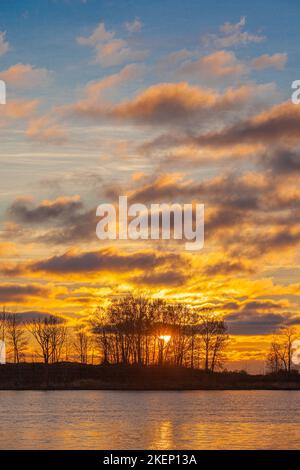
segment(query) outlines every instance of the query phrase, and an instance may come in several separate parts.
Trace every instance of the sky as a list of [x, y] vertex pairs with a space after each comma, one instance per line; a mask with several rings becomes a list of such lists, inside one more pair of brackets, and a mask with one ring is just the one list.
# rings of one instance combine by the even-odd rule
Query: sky
[[[183, 301], [196, 307], [209, 307], [225, 317], [232, 337], [229, 360], [239, 363], [262, 361], [275, 330], [283, 325], [299, 325], [300, 281], [300, 241], [299, 138], [300, 108], [291, 103], [291, 83], [299, 77], [299, 6], [297, 1], [227, 1], [172, 1], [20, 0], [2, 1], [0, 8], [0, 78], [7, 84], [7, 105], [0, 105], [0, 304], [12, 311], [33, 315], [51, 313], [72, 321], [81, 321], [113, 296], [136, 292], [173, 301]], [[117, 203], [119, 195], [127, 195], [132, 202], [153, 203], [205, 203], [205, 248], [199, 252], [187, 253], [178, 241], [99, 241], [96, 236], [96, 207], [103, 202]]]

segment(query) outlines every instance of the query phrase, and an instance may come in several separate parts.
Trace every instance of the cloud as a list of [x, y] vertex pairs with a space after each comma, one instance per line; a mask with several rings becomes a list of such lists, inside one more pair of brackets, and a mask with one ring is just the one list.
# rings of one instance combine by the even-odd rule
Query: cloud
[[184, 273], [178, 270], [174, 271], [173, 269], [168, 271], [158, 272], [153, 272], [132, 278], [131, 281], [138, 285], [159, 286], [181, 286], [185, 284], [189, 277], [189, 273]]
[[189, 59], [194, 55], [194, 53], [186, 49], [182, 49], [171, 53], [166, 56], [163, 57], [158, 61], [157, 66], [158, 71], [164, 70], [169, 71], [171, 67], [176, 66], [176, 65]]
[[[272, 184], [265, 177], [257, 175], [240, 175], [236, 173], [229, 173], [198, 182], [193, 180], [174, 175], [164, 176], [142, 181], [139, 186], [131, 190], [130, 199], [136, 202], [151, 203], [155, 201], [173, 202], [182, 202], [200, 201], [206, 205], [205, 228], [205, 239], [209, 247], [216, 240], [226, 251], [237, 244], [249, 247], [249, 252], [245, 258], [250, 258], [250, 245], [254, 250], [264, 250], [265, 233], [257, 234], [254, 226], [259, 223], [257, 215], [267, 210], [266, 201], [269, 202]], [[231, 261], [224, 260], [212, 263], [208, 262], [202, 273], [210, 276], [227, 275], [234, 273], [252, 273], [258, 268], [235, 255]], [[261, 219], [265, 222], [269, 221], [270, 213], [267, 218], [265, 214]], [[241, 233], [245, 235], [240, 240]], [[227, 231], [231, 238], [227, 238]], [[250, 236], [249, 232], [253, 235], [253, 240]], [[273, 249], [271, 243], [269, 251]], [[256, 251], [252, 258], [257, 255]]]
[[275, 302], [271, 300], [247, 300], [246, 302], [242, 304], [242, 310], [244, 314], [246, 314], [255, 311], [256, 313], [259, 309], [261, 311], [272, 310], [278, 310], [280, 309], [285, 305], [281, 302]]
[[261, 143], [265, 145], [279, 143], [298, 143], [299, 141], [300, 108], [289, 102], [285, 102], [274, 106], [270, 109], [259, 114], [247, 120], [242, 121], [230, 127], [226, 127], [220, 131], [215, 132], [213, 131], [205, 135], [201, 135], [193, 141], [199, 145], [215, 147], [226, 146], [230, 146], [248, 143]]
[[[109, 272], [130, 272], [136, 270], [147, 270], [170, 263], [174, 264], [181, 259], [178, 255], [164, 254], [158, 254], [150, 251], [130, 253], [120, 252], [111, 248], [104, 248], [97, 251], [79, 253], [72, 251], [67, 252], [62, 255], [54, 256], [48, 259], [31, 263], [24, 268], [32, 272], [42, 272], [52, 274], [71, 274]], [[22, 273], [22, 265], [20, 269]]]
[[239, 22], [235, 23], [231, 23], [227, 22], [223, 24], [220, 28], [220, 31], [225, 34], [229, 34], [238, 33], [246, 24], [246, 17], [244, 16], [242, 17], [241, 17]]
[[95, 62], [99, 64], [103, 67], [110, 67], [123, 64], [127, 62], [134, 62], [142, 60], [146, 57], [146, 51], [139, 50], [132, 48], [127, 40], [116, 37], [115, 32], [111, 31], [107, 31], [104, 23], [100, 23], [90, 36], [86, 37], [81, 36], [77, 38], [77, 41], [80, 45], [93, 47], [95, 51]]
[[255, 107], [257, 102], [261, 97], [265, 97], [274, 92], [274, 84], [256, 85], [245, 85], [235, 88], [229, 88], [222, 94], [216, 92], [211, 89], [189, 85], [186, 81], [177, 83], [161, 83], [150, 87], [132, 99], [118, 104], [96, 103], [89, 100], [84, 100], [64, 108], [64, 112], [76, 117], [83, 117], [98, 121], [111, 119], [118, 122], [127, 121], [139, 124], [160, 126], [164, 124], [168, 127], [176, 125], [187, 127], [194, 126], [198, 128], [202, 125], [207, 127], [210, 122], [216, 123], [224, 121], [224, 111], [228, 119], [231, 113], [246, 113], [251, 107]]
[[237, 59], [236, 55], [233, 52], [221, 50], [208, 55], [201, 57], [197, 60], [185, 63], [180, 69], [179, 73], [183, 75], [187, 75], [195, 79], [195, 78], [209, 80], [223, 79], [229, 77], [237, 77], [247, 73], [247, 68], [245, 64]]
[[[200, 181], [193, 180], [182, 175], [173, 174], [156, 178], [146, 177], [135, 182], [134, 186], [119, 188], [112, 184], [103, 187], [103, 191], [113, 199], [120, 194], [127, 194], [130, 201], [146, 203], [153, 202], [182, 202], [200, 201], [206, 205], [205, 235], [208, 243], [218, 242], [227, 252], [233, 250], [231, 254], [234, 258], [230, 262], [226, 258], [219, 262], [208, 263], [203, 273], [214, 276], [232, 273], [251, 273], [257, 267], [246, 262], [247, 259], [253, 259], [259, 254], [271, 253], [279, 248], [288, 249], [299, 244], [299, 231], [296, 226], [298, 219], [291, 209], [300, 207], [300, 193], [291, 188], [291, 194], [281, 191], [280, 186], [281, 182], [268, 177], [269, 174], [228, 172], [229, 173]], [[24, 236], [27, 241], [49, 244], [60, 244], [74, 246], [74, 242], [88, 242], [95, 241], [95, 228], [97, 221], [94, 209], [86, 208], [78, 198], [59, 198], [37, 204], [27, 200], [17, 200], [12, 204], [7, 212], [10, 221], [17, 222], [19, 230], [14, 226], [11, 231], [7, 227], [6, 240], [13, 232], [15, 239], [23, 240]], [[241, 253], [241, 259], [237, 254], [239, 248]], [[21, 230], [25, 224], [30, 227]]]
[[247, 273], [249, 274], [255, 271], [254, 267], [238, 259], [234, 260], [226, 260], [211, 264], [208, 264], [203, 270], [204, 273], [209, 276], [219, 276], [217, 275], [227, 276], [233, 274], [242, 274]]
[[233, 310], [234, 312], [226, 316], [226, 322], [228, 325], [229, 333], [235, 335], [268, 335], [274, 333], [280, 327], [287, 324], [294, 324], [299, 320], [290, 313], [283, 310], [289, 305], [286, 301], [281, 301], [277, 302], [269, 299], [247, 299], [246, 301], [240, 302], [230, 302], [222, 306], [223, 309], [228, 310]]
[[27, 298], [38, 297], [47, 297], [49, 294], [49, 290], [47, 287], [36, 284], [23, 284], [9, 283], [0, 284], [0, 297], [2, 302], [17, 302], [26, 300]]
[[46, 319], [53, 319], [53, 317], [61, 323], [65, 322], [65, 319], [61, 317], [51, 313], [40, 311], [33, 310], [29, 310], [29, 311], [20, 312], [16, 313], [16, 319], [18, 322], [27, 323], [31, 323], [34, 321], [42, 321]]
[[[262, 263], [256, 262], [259, 256], [280, 256], [284, 251], [287, 255], [300, 244], [300, 218], [299, 214], [300, 200], [300, 192], [298, 188], [297, 172], [291, 168], [298, 168], [299, 159], [292, 154], [293, 164], [282, 172], [278, 169], [278, 176], [272, 168], [276, 163], [268, 162], [268, 158], [263, 154], [255, 162], [262, 160], [267, 172], [247, 172], [234, 171], [200, 181], [181, 175], [172, 174], [159, 177], [146, 177], [135, 182], [135, 187], [121, 189], [121, 194], [127, 194], [132, 201], [146, 203], [161, 201], [172, 203], [181, 202], [201, 201], [206, 206], [205, 229], [205, 237], [207, 246], [220, 250], [223, 254], [220, 260], [208, 260], [201, 272], [208, 276], [227, 276], [233, 274], [252, 274], [261, 268]], [[286, 189], [287, 183], [284, 178], [291, 174], [294, 179], [289, 181], [289, 190]], [[120, 193], [120, 187], [116, 190], [110, 186], [110, 194]], [[285, 165], [281, 162], [276, 165]]]
[[[279, 148], [268, 151], [262, 155], [260, 162], [266, 169], [270, 169], [274, 175], [283, 177], [290, 174], [295, 175], [300, 174], [300, 151], [291, 149], [283, 147], [279, 147]], [[294, 197], [295, 195], [298, 203], [299, 201], [299, 196], [295, 192]], [[286, 196], [288, 192], [286, 189]]]
[[276, 231], [269, 233], [264, 233], [263, 236], [259, 236], [256, 240], [252, 238], [250, 242], [254, 249], [257, 255], [267, 253], [272, 251], [288, 249], [292, 249], [300, 243], [300, 229], [296, 230], [288, 227], [284, 227]]
[[89, 242], [95, 240], [95, 228], [98, 221], [95, 209], [88, 209], [80, 212], [71, 211], [66, 221], [62, 219], [57, 222], [59, 222], [56, 227], [45, 231], [45, 232], [36, 236], [35, 240], [42, 243], [60, 244], [66, 244], [64, 245], [73, 244], [76, 242]]
[[143, 180], [139, 186], [131, 191], [130, 197], [132, 201], [143, 202], [143, 203], [155, 201], [164, 201], [164, 202], [172, 200], [177, 196], [182, 199], [186, 195], [190, 196], [193, 190], [188, 182], [181, 181], [181, 177], [177, 175], [171, 175], [164, 175], [149, 179]]
[[[6, 217], [9, 222], [6, 223], [6, 237], [10, 237], [10, 233], [16, 239], [47, 244], [71, 244], [78, 242], [95, 240], [95, 228], [98, 221], [96, 215], [96, 208], [89, 209], [84, 206], [79, 196], [65, 196], [50, 200], [47, 200], [37, 203], [31, 198], [25, 197], [18, 198], [9, 206], [6, 212]], [[22, 230], [22, 226], [26, 226], [26, 230]]]
[[125, 27], [128, 32], [132, 34], [133, 33], [137, 33], [141, 31], [143, 25], [139, 18], [135, 18], [133, 21], [125, 23]]
[[261, 70], [269, 68], [274, 68], [278, 70], [283, 70], [287, 61], [287, 54], [283, 53], [279, 53], [271, 55], [265, 54], [248, 61], [238, 59], [235, 53], [231, 51], [219, 50], [213, 53], [190, 60], [185, 60], [178, 71], [179, 75], [188, 77], [193, 80], [201, 80], [210, 83], [219, 83], [222, 79], [223, 83], [227, 79], [233, 79], [248, 75], [252, 70]]
[[208, 34], [202, 37], [202, 41], [205, 46], [212, 46], [218, 48], [229, 48], [234, 47], [240, 45], [246, 45], [252, 43], [258, 43], [262, 42], [265, 38], [264, 36], [256, 34], [252, 34], [244, 30], [246, 23], [246, 17], [241, 17], [239, 23], [226, 23], [221, 26], [218, 34]]
[[120, 39], [116, 39], [105, 44], [97, 46], [96, 62], [105, 67], [110, 67], [122, 64], [126, 62], [133, 62], [145, 59], [145, 53], [141, 51], [135, 51], [131, 49], [128, 45], [127, 41]]
[[52, 220], [62, 219], [64, 224], [69, 217], [73, 217], [75, 213], [79, 212], [84, 207], [79, 196], [75, 196], [71, 197], [61, 197], [54, 200], [45, 200], [36, 206], [31, 199], [25, 198], [18, 198], [7, 210], [7, 215], [13, 220], [27, 224], [38, 224], [51, 223]]
[[125, 119], [154, 124], [159, 124], [172, 121], [187, 119], [196, 112], [208, 109], [216, 104], [217, 96], [214, 92], [190, 86], [186, 83], [181, 83], [175, 84], [167, 83], [152, 86], [131, 101], [120, 104], [116, 106], [112, 109], [112, 115], [120, 119]]
[[6, 32], [0, 31], [0, 56], [6, 54], [9, 49], [9, 44], [7, 40], [6, 42]]
[[[265, 233], [256, 234], [255, 225], [259, 223], [258, 214], [264, 214], [269, 209], [268, 204], [272, 196], [273, 186], [264, 175], [229, 173], [200, 181], [185, 178], [181, 175], [172, 174], [158, 177], [145, 178], [134, 187], [129, 190], [122, 188], [121, 193], [128, 194], [131, 201], [146, 203], [161, 202], [178, 203], [197, 201], [205, 204], [206, 208], [205, 225], [205, 238], [208, 246], [217, 241], [219, 246], [223, 247], [226, 251], [240, 243], [242, 247], [249, 246], [256, 250], [255, 234], [257, 238], [258, 249], [262, 249], [260, 239], [263, 244]], [[252, 274], [257, 268], [255, 264], [250, 264], [246, 261], [250, 256], [250, 247], [246, 259], [240, 259], [236, 253], [231, 261], [223, 260], [216, 263], [208, 261], [203, 273], [210, 276], [227, 275], [238, 272]], [[263, 215], [260, 223], [270, 221], [270, 212], [267, 217]], [[110, 186], [110, 194], [120, 193], [120, 189], [115, 190]], [[239, 239], [241, 233], [245, 235], [243, 239]], [[254, 235], [252, 239], [249, 234]]]
[[129, 64], [122, 68], [119, 72], [109, 75], [98, 81], [93, 81], [88, 84], [85, 89], [85, 97], [79, 104], [81, 103], [81, 106], [87, 106], [93, 104], [98, 101], [103, 102], [107, 100], [108, 94], [110, 92], [118, 87], [123, 84], [136, 80], [143, 75], [145, 71], [145, 67], [141, 64]]
[[226, 322], [228, 326], [228, 330], [229, 334], [236, 335], [266, 335], [274, 333], [279, 327], [284, 325], [286, 321], [286, 314], [272, 313], [261, 314], [251, 313], [240, 313], [226, 316]]
[[90, 36], [86, 37], [81, 36], [77, 38], [77, 42], [81, 45], [91, 46], [95, 46], [99, 43], [112, 41], [111, 40], [114, 38], [115, 34], [114, 32], [107, 31], [104, 23], [100, 23], [95, 29]]
[[277, 53], [272, 55], [264, 54], [256, 58], [251, 61], [251, 65], [254, 69], [259, 70], [269, 68], [274, 68], [280, 70], [284, 69], [285, 66], [287, 61], [288, 57], [286, 53]]
[[140, 187], [132, 190], [130, 197], [132, 200], [142, 202], [157, 201], [161, 200], [166, 201], [200, 199], [205, 203], [209, 202], [210, 206], [214, 203], [217, 207], [229, 210], [239, 209], [244, 211], [258, 208], [261, 199], [261, 195], [268, 187], [268, 183], [263, 177], [240, 175], [233, 173], [228, 173], [198, 182], [192, 181], [189, 179], [184, 179], [179, 175], [174, 174], [157, 177], [152, 180], [143, 182]]
[[39, 100], [25, 100], [20, 99], [16, 100], [12, 100], [8, 101], [6, 105], [1, 107], [0, 125], [5, 125], [12, 121], [26, 119], [31, 117], [34, 115], [39, 104]]
[[4, 80], [8, 84], [12, 87], [19, 88], [34, 88], [41, 85], [47, 85], [50, 78], [50, 74], [48, 70], [43, 68], [35, 68], [28, 64], [19, 63], [8, 68], [7, 70], [0, 72], [0, 79]]
[[32, 140], [39, 142], [57, 144], [61, 144], [67, 141], [67, 137], [66, 132], [64, 128], [59, 124], [50, 116], [42, 116], [34, 119], [30, 120], [28, 127], [26, 131], [26, 136]]
[[16, 245], [12, 242], [0, 242], [0, 257], [6, 258], [10, 257], [15, 256], [19, 253], [18, 252]]

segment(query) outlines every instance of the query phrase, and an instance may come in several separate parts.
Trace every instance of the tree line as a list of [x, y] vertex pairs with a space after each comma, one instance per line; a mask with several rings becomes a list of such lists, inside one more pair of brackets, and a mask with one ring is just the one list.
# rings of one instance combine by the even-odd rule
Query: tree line
[[225, 357], [224, 353], [229, 339], [226, 326], [224, 320], [216, 315], [209, 309], [203, 309], [196, 311], [187, 305], [181, 303], [169, 304], [162, 300], [154, 300], [141, 297], [129, 297], [113, 300], [106, 310], [99, 308], [92, 320], [92, 331], [96, 336], [97, 344], [101, 351], [104, 363], [150, 365], [167, 363], [171, 365], [202, 368], [208, 371], [213, 371], [222, 366]]
[[[3, 312], [0, 316], [0, 338], [6, 342], [9, 362], [17, 363], [28, 361], [34, 362], [39, 361], [49, 364], [64, 361], [97, 364], [115, 364], [147, 366], [164, 364], [201, 369], [210, 372], [221, 370], [225, 361], [229, 342], [228, 330], [224, 319], [209, 309], [196, 309], [184, 303], [168, 303], [164, 300], [133, 296], [126, 296], [121, 298], [115, 298], [105, 307], [100, 306], [85, 323], [69, 324], [56, 316], [47, 316], [29, 321], [20, 321], [20, 315]], [[289, 373], [294, 370], [293, 357], [295, 350], [293, 344], [299, 337], [293, 327], [283, 327], [272, 338], [266, 360], [267, 372], [274, 373], [284, 372]]]
[[170, 365], [204, 369], [208, 372], [221, 368], [225, 358], [225, 353], [229, 338], [224, 320], [209, 309], [196, 310], [183, 303], [170, 304], [162, 300], [155, 300], [143, 297], [128, 296], [121, 298], [113, 299], [107, 307], [98, 307], [86, 324], [69, 326], [56, 317], [50, 316], [25, 322], [18, 319], [18, 314], [8, 314], [4, 312], [0, 316], [0, 338], [6, 341], [10, 359], [15, 363], [23, 362], [29, 356], [29, 345], [35, 351], [31, 356], [32, 361], [39, 360], [47, 364], [62, 361], [76, 361], [82, 363], [116, 364], [145, 366], [170, 364]]

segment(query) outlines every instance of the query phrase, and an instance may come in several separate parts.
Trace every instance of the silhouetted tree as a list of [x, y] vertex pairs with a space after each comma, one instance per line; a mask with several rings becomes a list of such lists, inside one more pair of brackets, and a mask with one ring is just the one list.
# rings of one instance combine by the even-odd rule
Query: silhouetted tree
[[12, 352], [13, 356], [13, 363], [19, 363], [22, 358], [24, 359], [25, 355], [28, 345], [28, 341], [26, 333], [23, 322], [20, 321], [17, 314], [10, 314], [6, 316], [6, 336], [8, 343], [8, 345]]
[[7, 313], [6, 315], [5, 307], [3, 307], [2, 312], [0, 315], [0, 340], [5, 341], [5, 336], [7, 324], [6, 323]]
[[57, 362], [60, 360], [64, 344], [66, 339], [67, 333], [67, 328], [57, 317], [51, 316], [43, 319], [34, 320], [28, 325], [28, 329], [31, 333], [35, 339], [40, 350], [39, 354], [43, 359], [46, 364]]
[[75, 354], [79, 356], [79, 359], [82, 364], [86, 364], [88, 361], [88, 355], [91, 339], [88, 335], [85, 330], [79, 327], [75, 330], [73, 344]]
[[227, 344], [228, 338], [224, 321], [216, 316], [209, 310], [197, 312], [186, 304], [179, 303], [169, 304], [162, 300], [151, 299], [143, 297], [136, 297], [131, 295], [121, 298], [113, 299], [107, 309], [98, 308], [91, 321], [92, 328], [101, 357], [101, 363], [116, 363], [145, 365], [166, 363], [181, 366], [199, 367], [204, 357], [204, 370], [213, 371], [222, 364], [224, 350]]
[[109, 345], [110, 340], [109, 336], [109, 332], [110, 328], [108, 316], [105, 311], [102, 307], [98, 307], [96, 311], [91, 320], [92, 331], [96, 336], [95, 340], [96, 348], [100, 354], [101, 358], [101, 362], [104, 364], [109, 364], [109, 354], [110, 350]]
[[268, 369], [273, 373], [277, 373], [283, 371], [290, 373], [292, 368], [293, 341], [299, 338], [295, 329], [291, 327], [283, 327], [278, 330], [278, 334], [274, 336], [266, 360]]
[[228, 341], [227, 329], [223, 319], [221, 319], [215, 316], [211, 310], [205, 310], [200, 315], [200, 341], [201, 339], [200, 347], [203, 352], [204, 360], [204, 368], [206, 372], [213, 372], [217, 366], [221, 366], [223, 359], [223, 353]]

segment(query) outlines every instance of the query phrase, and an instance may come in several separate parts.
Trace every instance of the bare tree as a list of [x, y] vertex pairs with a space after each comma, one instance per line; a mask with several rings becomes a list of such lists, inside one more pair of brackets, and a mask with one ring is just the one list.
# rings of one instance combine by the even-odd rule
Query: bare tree
[[5, 336], [7, 324], [6, 321], [7, 316], [6, 311], [4, 306], [0, 315], [0, 340], [5, 341]]
[[281, 329], [280, 334], [282, 336], [283, 340], [283, 345], [284, 345], [283, 349], [284, 353], [282, 359], [285, 365], [286, 370], [289, 374], [291, 372], [292, 358], [293, 349], [292, 346], [293, 343], [297, 338], [298, 337], [295, 329], [291, 327], [285, 327]]
[[58, 319], [54, 317], [54, 320], [51, 326], [51, 361], [52, 363], [59, 362], [61, 359], [63, 351], [63, 349], [67, 339], [67, 335], [68, 331], [67, 327], [63, 324]]
[[102, 307], [98, 307], [91, 321], [91, 325], [92, 331], [95, 335], [95, 342], [96, 348], [99, 352], [101, 356], [101, 362], [108, 365], [110, 357], [110, 349], [109, 322], [105, 311]]
[[270, 346], [270, 349], [268, 353], [266, 363], [267, 361], [267, 368], [273, 373], [277, 373], [281, 370], [283, 369], [282, 359], [283, 355], [282, 349], [282, 345], [278, 343], [277, 339], [273, 337], [273, 340]]
[[292, 368], [293, 341], [297, 339], [298, 336], [295, 329], [291, 327], [283, 327], [278, 330], [277, 335], [273, 339], [267, 357], [267, 364], [268, 368], [271, 372], [276, 373], [283, 371], [290, 373]]
[[6, 316], [6, 335], [10, 349], [12, 350], [13, 358], [13, 363], [19, 363], [25, 356], [26, 351], [28, 346], [28, 341], [26, 333], [23, 322], [18, 319], [18, 315], [14, 314], [10, 314]]
[[223, 319], [217, 317], [209, 310], [204, 311], [206, 312], [200, 314], [200, 332], [201, 344], [200, 346], [203, 352], [204, 360], [204, 368], [206, 372], [213, 372], [217, 366], [221, 366], [223, 359], [223, 353], [228, 341], [227, 329]]
[[46, 365], [50, 362], [52, 352], [51, 343], [51, 330], [48, 317], [43, 320], [35, 320], [27, 327], [35, 339], [40, 349], [40, 355], [43, 359]]
[[84, 329], [80, 328], [79, 328], [75, 330], [73, 345], [76, 355], [79, 356], [80, 362], [85, 365], [88, 361], [88, 356], [91, 340], [90, 336], [88, 336], [88, 335]]
[[51, 316], [50, 317], [46, 317], [42, 320], [35, 320], [27, 326], [29, 330], [35, 339], [37, 343], [40, 350], [39, 354], [43, 359], [46, 364], [57, 362], [60, 360], [67, 334], [67, 328], [57, 317]]

